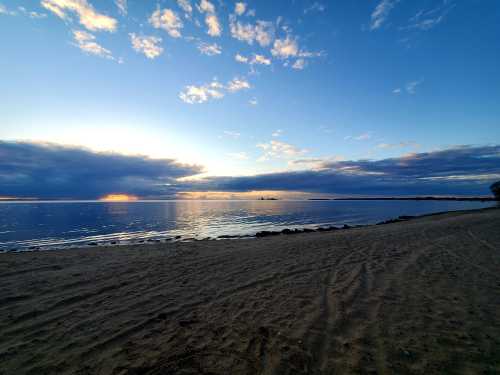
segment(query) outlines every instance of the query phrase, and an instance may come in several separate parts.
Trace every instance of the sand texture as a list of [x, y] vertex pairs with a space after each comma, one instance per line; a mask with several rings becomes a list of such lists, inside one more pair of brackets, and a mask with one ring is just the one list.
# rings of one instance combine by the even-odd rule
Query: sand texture
[[323, 233], [311, 233], [246, 240], [231, 240], [58, 251], [0, 254], [0, 374], [366, 374], [500, 374], [500, 209], [430, 216], [399, 223]]

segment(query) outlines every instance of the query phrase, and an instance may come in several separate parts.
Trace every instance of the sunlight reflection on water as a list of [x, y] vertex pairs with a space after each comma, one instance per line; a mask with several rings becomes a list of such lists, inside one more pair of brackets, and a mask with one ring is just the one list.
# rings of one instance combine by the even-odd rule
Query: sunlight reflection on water
[[369, 224], [404, 215], [418, 215], [442, 211], [472, 209], [492, 206], [495, 203], [443, 201], [225, 201], [84, 202], [46, 202], [0, 203], [0, 251], [15, 249], [21, 250], [32, 247], [49, 248], [69, 246], [80, 246], [92, 243], [124, 243], [171, 239], [175, 237], [203, 239], [208, 237], [215, 238], [222, 235], [253, 235], [262, 230], [280, 230], [287, 228], [317, 227], [322, 225]]

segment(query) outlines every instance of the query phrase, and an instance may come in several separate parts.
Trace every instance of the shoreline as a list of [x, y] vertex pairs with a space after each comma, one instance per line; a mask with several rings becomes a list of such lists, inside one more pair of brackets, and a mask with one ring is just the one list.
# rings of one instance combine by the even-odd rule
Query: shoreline
[[90, 241], [86, 244], [51, 246], [31, 246], [27, 248], [16, 248], [1, 250], [0, 254], [11, 253], [16, 253], [46, 251], [66, 251], [71, 250], [110, 247], [137, 246], [145, 246], [159, 244], [214, 241], [235, 240], [248, 240], [272, 236], [293, 235], [307, 233], [318, 233], [336, 231], [342, 231], [359, 228], [384, 225], [418, 219], [430, 216], [443, 215], [453, 213], [464, 213], [495, 209], [500, 209], [500, 205], [497, 206], [466, 210], [459, 210], [443, 211], [419, 215], [404, 215], [374, 223], [350, 225], [349, 224], [333, 225], [329, 224], [325, 225], [312, 224], [308, 226], [303, 226], [287, 228], [278, 231], [268, 230], [260, 231], [253, 235], [248, 234], [234, 235], [222, 235], [215, 237], [209, 237], [203, 238], [175, 236], [161, 239], [149, 239], [133, 240], [129, 241], [111, 240], [107, 242], [94, 241]]
[[500, 371], [500, 274], [500, 210], [495, 208], [430, 215], [402, 222], [343, 230], [261, 238], [254, 241], [203, 241], [163, 244], [140, 245], [43, 252], [7, 253], [0, 257], [0, 359], [4, 373], [29, 374], [71, 374], [76, 373], [109, 374], [251, 374], [372, 373], [389, 374], [496, 373]]

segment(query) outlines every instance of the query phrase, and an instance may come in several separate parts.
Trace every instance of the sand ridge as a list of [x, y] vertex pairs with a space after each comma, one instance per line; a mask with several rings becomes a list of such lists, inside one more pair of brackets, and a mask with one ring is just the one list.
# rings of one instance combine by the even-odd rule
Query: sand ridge
[[436, 215], [399, 223], [323, 233], [314, 233], [246, 240], [209, 241], [0, 255], [0, 374], [432, 374], [455, 374], [500, 373], [500, 209], [490, 209], [473, 212]]

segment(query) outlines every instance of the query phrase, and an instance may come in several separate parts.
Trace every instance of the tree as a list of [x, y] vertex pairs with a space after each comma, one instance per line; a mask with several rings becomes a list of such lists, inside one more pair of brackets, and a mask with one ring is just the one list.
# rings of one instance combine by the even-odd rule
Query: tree
[[490, 186], [490, 188], [492, 192], [495, 196], [496, 199], [500, 201], [500, 181], [498, 181]]

